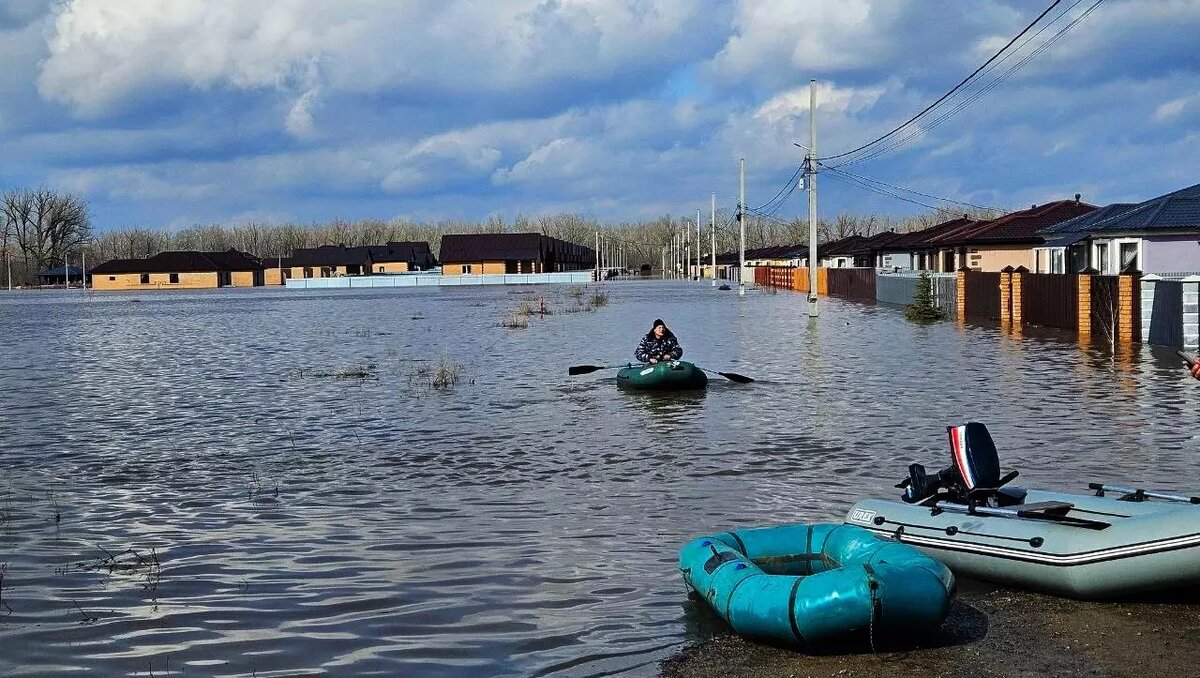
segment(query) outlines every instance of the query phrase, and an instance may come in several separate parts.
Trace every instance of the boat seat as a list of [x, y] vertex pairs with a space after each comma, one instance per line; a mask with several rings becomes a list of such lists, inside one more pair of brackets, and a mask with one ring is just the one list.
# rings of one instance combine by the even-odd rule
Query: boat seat
[[1074, 508], [1074, 504], [1068, 502], [1056, 501], [1045, 501], [1011, 506], [1005, 508], [1017, 512], [1018, 517], [1023, 517], [1034, 518], [1042, 516], [1055, 517], [1061, 517], [1067, 515], [1070, 510]]

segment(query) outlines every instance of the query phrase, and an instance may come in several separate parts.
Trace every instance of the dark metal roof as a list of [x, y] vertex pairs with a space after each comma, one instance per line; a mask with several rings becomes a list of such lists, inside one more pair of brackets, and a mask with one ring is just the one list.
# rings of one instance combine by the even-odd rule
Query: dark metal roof
[[1038, 234], [1040, 230], [1069, 219], [1096, 210], [1095, 206], [1073, 200], [1063, 200], [1004, 215], [995, 219], [980, 222], [927, 239], [930, 245], [940, 247], [967, 245], [1041, 243], [1044, 239]]
[[841, 256], [852, 255], [856, 250], [867, 238], [860, 235], [850, 235], [850, 236], [829, 242], [818, 246], [818, 258], [830, 256]]
[[942, 235], [956, 229], [965, 228], [977, 222], [975, 220], [964, 216], [934, 225], [925, 229], [899, 234], [898, 238], [883, 244], [878, 250], [885, 252], [900, 252], [915, 249], [921, 249], [929, 239]]
[[1200, 230], [1200, 183], [1183, 189], [1136, 204], [1116, 204], [1101, 208], [1107, 212], [1090, 220], [1072, 220], [1045, 231], [1054, 232], [1065, 230], [1094, 233], [1135, 232], [1170, 230]]
[[246, 271], [261, 270], [265, 267], [255, 258], [250, 255], [231, 249], [224, 252], [174, 251], [163, 252], [146, 259], [115, 259], [104, 263], [91, 270], [96, 274], [131, 273], [168, 273], [226, 271]]
[[552, 255], [557, 262], [590, 263], [595, 261], [593, 249], [587, 247], [549, 237], [538, 233], [483, 233], [479, 234], [453, 234], [442, 236], [440, 260], [445, 264], [514, 260], [532, 260], [545, 261]]
[[1117, 203], [1098, 208], [1092, 211], [1042, 229], [1037, 233], [1047, 238], [1054, 234], [1075, 233], [1085, 233], [1098, 225], [1120, 216], [1136, 205], [1129, 203]]
[[83, 269], [75, 266], [69, 266], [65, 267], [60, 265], [60, 266], [44, 269], [36, 274], [40, 277], [56, 277], [61, 278], [65, 275], [74, 276], [79, 276], [83, 274]]

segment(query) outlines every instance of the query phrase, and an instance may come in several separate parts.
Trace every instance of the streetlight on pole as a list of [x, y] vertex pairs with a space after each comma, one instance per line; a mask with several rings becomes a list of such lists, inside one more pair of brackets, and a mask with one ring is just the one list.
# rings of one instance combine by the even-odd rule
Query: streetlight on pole
[[711, 199], [711, 262], [712, 266], [711, 271], [712, 280], [711, 285], [714, 289], [717, 285], [716, 276], [717, 267], [716, 266], [716, 251], [715, 253], [716, 239], [715, 210], [715, 191], [710, 195]]

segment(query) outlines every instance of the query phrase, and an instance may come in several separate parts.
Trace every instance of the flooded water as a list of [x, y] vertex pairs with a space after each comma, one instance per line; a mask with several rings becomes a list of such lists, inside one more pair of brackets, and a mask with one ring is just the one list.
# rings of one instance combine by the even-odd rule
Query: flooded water
[[[808, 321], [802, 294], [716, 292], [707, 283], [609, 283], [610, 303], [592, 312], [534, 317], [523, 331], [496, 326], [529, 290], [502, 288], [313, 292], [253, 290], [171, 294], [12, 293], [0, 299], [0, 675], [307, 675], [654, 675], [659, 661], [702, 631], [676, 570], [677, 547], [694, 536], [739, 525], [834, 519], [863, 495], [891, 495], [910, 461], [946, 462], [944, 426], [972, 418], [989, 424], [1007, 468], [1019, 468], [1024, 484], [1084, 491], [1087, 481], [1128, 481], [1177, 490], [1200, 490], [1199, 388], [1168, 350], [1143, 348], [1115, 357], [1059, 337], [1007, 337], [994, 328], [947, 324], [915, 328], [895, 309], [824, 300], [819, 322]], [[655, 317], [664, 317], [698, 364], [760, 378], [747, 387], [717, 379], [700, 395], [651, 396], [619, 392], [612, 371], [568, 378], [568, 365], [622, 363]], [[450, 389], [431, 389], [419, 368], [442, 361], [462, 363], [461, 380]], [[365, 369], [366, 379], [323, 376]], [[553, 309], [564, 289], [544, 287]]]

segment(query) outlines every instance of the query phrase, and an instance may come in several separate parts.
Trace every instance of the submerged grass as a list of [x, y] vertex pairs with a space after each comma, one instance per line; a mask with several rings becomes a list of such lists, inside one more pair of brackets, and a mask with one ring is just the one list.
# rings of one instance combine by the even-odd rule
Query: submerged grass
[[422, 365], [408, 375], [408, 383], [410, 387], [423, 387], [441, 390], [450, 389], [457, 385], [463, 377], [465, 370], [465, 365], [444, 356], [439, 362], [433, 365]]

